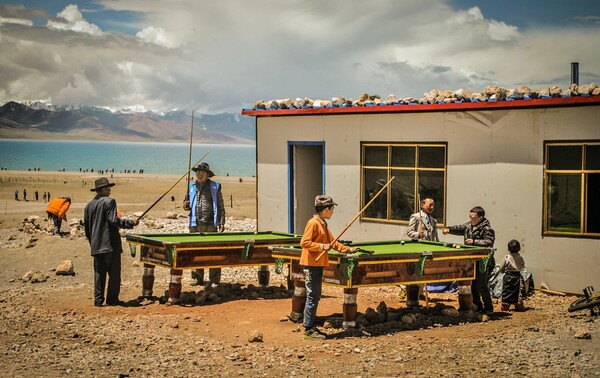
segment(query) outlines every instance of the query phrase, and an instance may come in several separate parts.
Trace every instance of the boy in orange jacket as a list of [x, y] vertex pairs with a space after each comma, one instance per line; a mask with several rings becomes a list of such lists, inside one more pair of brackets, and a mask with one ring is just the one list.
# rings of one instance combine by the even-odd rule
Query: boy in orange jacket
[[334, 238], [327, 225], [326, 220], [332, 217], [335, 205], [331, 196], [320, 195], [315, 198], [315, 205], [316, 213], [307, 223], [300, 243], [302, 250], [300, 264], [303, 268], [305, 278], [306, 294], [306, 302], [304, 310], [303, 323], [305, 330], [303, 337], [307, 339], [324, 339], [327, 337], [316, 328], [315, 323], [318, 304], [321, 297], [322, 287], [323, 268], [329, 265], [329, 260], [326, 252], [317, 262], [317, 257], [324, 251], [328, 251], [333, 248], [335, 250], [343, 253], [354, 252], [357, 248], [351, 248], [336, 241], [333, 243]]
[[48, 205], [46, 211], [48, 215], [48, 219], [52, 219], [54, 223], [54, 228], [53, 235], [57, 235], [60, 236], [60, 231], [62, 220], [67, 220], [66, 214], [69, 209], [71, 202], [70, 197], [59, 197], [51, 199]]

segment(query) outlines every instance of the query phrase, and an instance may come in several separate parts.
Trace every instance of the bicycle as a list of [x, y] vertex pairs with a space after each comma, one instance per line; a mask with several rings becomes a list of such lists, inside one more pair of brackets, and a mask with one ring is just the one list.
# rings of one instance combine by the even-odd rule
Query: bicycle
[[589, 308], [592, 316], [600, 315], [600, 292], [596, 293], [595, 294], [594, 289], [591, 285], [583, 289], [584, 297], [578, 299], [572, 302], [568, 308], [568, 312], [572, 312], [581, 310]]

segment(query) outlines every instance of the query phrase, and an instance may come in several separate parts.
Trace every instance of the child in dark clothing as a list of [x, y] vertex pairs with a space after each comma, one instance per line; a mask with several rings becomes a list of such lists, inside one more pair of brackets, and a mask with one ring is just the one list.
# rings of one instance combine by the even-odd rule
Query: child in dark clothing
[[501, 311], [508, 311], [511, 305], [514, 305], [516, 311], [525, 311], [525, 307], [523, 303], [524, 291], [524, 283], [521, 272], [525, 267], [525, 263], [523, 258], [519, 252], [521, 248], [518, 241], [513, 239], [508, 244], [508, 248], [509, 254], [505, 256], [499, 267], [500, 272], [504, 273], [503, 282]]

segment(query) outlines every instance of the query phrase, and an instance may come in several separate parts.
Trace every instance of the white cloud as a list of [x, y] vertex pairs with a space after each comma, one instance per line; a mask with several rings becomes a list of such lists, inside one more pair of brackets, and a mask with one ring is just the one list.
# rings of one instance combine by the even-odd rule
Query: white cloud
[[69, 5], [62, 11], [57, 14], [57, 19], [53, 20], [48, 20], [47, 27], [52, 29], [61, 30], [72, 31], [98, 36], [102, 35], [103, 33], [97, 25], [87, 22], [84, 18], [77, 5], [72, 4]]
[[[476, 7], [465, 10], [452, 9], [444, 1], [424, 2], [420, 0], [359, 2], [303, 0], [279, 2], [232, 0], [218, 2], [187, 0], [166, 3], [160, 0], [101, 0], [102, 5], [112, 12], [125, 11], [137, 15], [126, 28], [139, 31], [134, 35], [102, 30], [85, 18], [76, 5], [67, 7], [48, 23], [48, 28], [0, 24], [0, 50], [12, 52], [0, 56], [0, 99], [51, 97], [57, 103], [81, 103], [113, 107], [140, 105], [153, 110], [200, 109], [205, 112], [238, 111], [257, 100], [304, 96], [325, 99], [336, 96], [357, 97], [363, 93], [417, 97], [432, 89], [482, 89], [491, 83], [509, 88], [524, 84], [536, 89], [551, 85], [568, 86], [571, 61], [580, 61], [580, 83], [588, 83], [600, 75], [598, 70], [600, 30], [588, 24], [580, 29], [574, 27], [530, 28], [524, 33], [506, 21], [494, 19]], [[115, 19], [114, 24], [123, 24], [123, 19]], [[80, 31], [76, 33], [64, 33], [60, 30]], [[111, 22], [101, 23], [106, 30]]]
[[29, 26], [33, 26], [33, 22], [29, 20], [25, 19], [4, 17], [0, 17], [0, 25], [5, 24], [15, 24]]
[[493, 40], [500, 41], [508, 41], [515, 38], [518, 38], [519, 36], [518, 28], [514, 26], [510, 26], [503, 22], [494, 21], [492, 20], [488, 26], [488, 34]]
[[175, 43], [171, 41], [167, 33], [163, 28], [150, 26], [143, 29], [136, 34], [136, 36], [145, 42], [155, 44], [159, 46], [170, 48], [177, 47]]

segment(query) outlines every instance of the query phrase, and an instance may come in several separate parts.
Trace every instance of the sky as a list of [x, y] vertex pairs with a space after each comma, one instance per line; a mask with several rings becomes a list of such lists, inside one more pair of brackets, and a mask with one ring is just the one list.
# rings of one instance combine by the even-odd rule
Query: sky
[[0, 1], [0, 101], [45, 100], [57, 105], [72, 104], [118, 108], [129, 107], [159, 111], [179, 109], [204, 113], [239, 112], [259, 100], [305, 97], [327, 100], [333, 97], [357, 98], [364, 93], [381, 96], [418, 97], [433, 89], [480, 91], [493, 84], [508, 89], [523, 85], [536, 89], [557, 86], [567, 89], [571, 81], [571, 62], [579, 62], [579, 84], [600, 83], [600, 0], [523, 0], [483, 1], [461, 0], [212, 0], [90, 0], [84, 1], [38, 0]]

